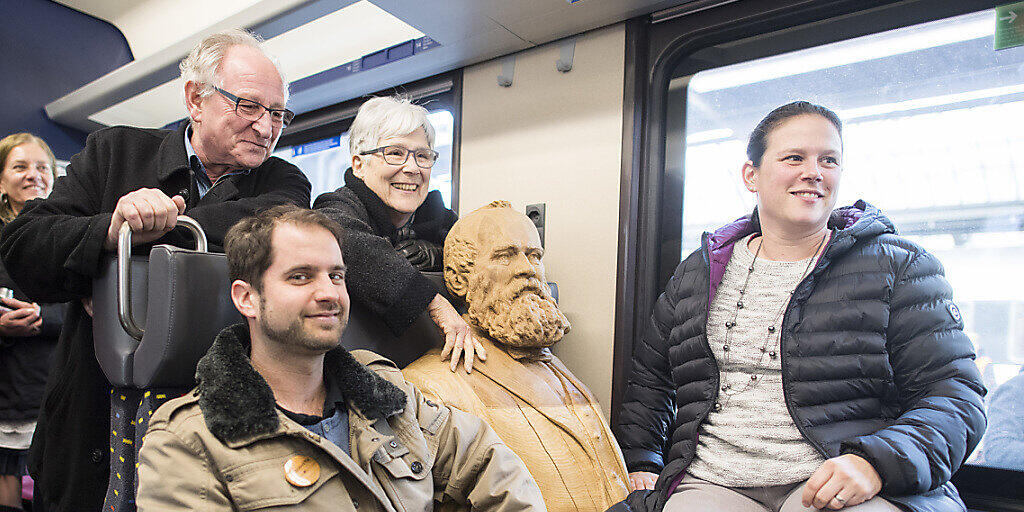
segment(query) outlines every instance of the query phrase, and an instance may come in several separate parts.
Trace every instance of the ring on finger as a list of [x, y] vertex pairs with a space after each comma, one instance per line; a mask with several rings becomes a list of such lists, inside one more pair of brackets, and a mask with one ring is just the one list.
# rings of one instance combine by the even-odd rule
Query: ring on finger
[[847, 504], [847, 500], [845, 499], [844, 499], [838, 495], [837, 495], [833, 498], [838, 501], [843, 505], [845, 506]]

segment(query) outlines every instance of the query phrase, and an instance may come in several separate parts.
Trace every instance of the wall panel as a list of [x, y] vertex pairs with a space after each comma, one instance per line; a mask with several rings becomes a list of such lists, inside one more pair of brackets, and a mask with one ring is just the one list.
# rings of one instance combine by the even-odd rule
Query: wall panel
[[622, 24], [582, 34], [577, 40], [572, 71], [560, 74], [554, 66], [561, 52], [558, 41], [516, 54], [514, 84], [507, 89], [496, 84], [503, 59], [493, 60], [464, 69], [459, 214], [464, 214], [495, 199], [509, 200], [520, 211], [528, 204], [546, 203], [546, 266], [549, 280], [559, 283], [560, 305], [572, 323], [572, 331], [553, 350], [597, 396], [607, 414], [610, 402], [615, 293], [622, 135], [625, 31]]
[[4, 0], [1, 4], [3, 15], [0, 31], [0, 48], [4, 49], [0, 62], [0, 112], [0, 137], [14, 132], [29, 131], [45, 139], [60, 159], [68, 159], [84, 146], [86, 133], [59, 125], [49, 120], [42, 109], [45, 104], [132, 60], [132, 55], [122, 34], [110, 24], [64, 6], [45, 0]]

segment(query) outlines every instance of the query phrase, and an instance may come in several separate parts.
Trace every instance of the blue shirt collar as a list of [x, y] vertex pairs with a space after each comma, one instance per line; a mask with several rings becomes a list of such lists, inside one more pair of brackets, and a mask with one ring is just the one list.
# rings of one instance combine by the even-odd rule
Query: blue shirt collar
[[[203, 164], [197, 155], [191, 142], [192, 127], [189, 124], [184, 131], [184, 141], [187, 157], [188, 155], [189, 165], [193, 172], [193, 175], [196, 181], [200, 198], [204, 197], [214, 184], [210, 179]], [[252, 170], [248, 169], [244, 169], [236, 171], [231, 171], [221, 176], [221, 178], [238, 174], [247, 174]]]
[[206, 173], [205, 167], [197, 155], [190, 140], [192, 132], [190, 124], [184, 132], [184, 143], [189, 162], [189, 166], [193, 170], [193, 174], [200, 183], [201, 194], [202, 196], [202, 185], [205, 181], [207, 191], [211, 184], [208, 176]]

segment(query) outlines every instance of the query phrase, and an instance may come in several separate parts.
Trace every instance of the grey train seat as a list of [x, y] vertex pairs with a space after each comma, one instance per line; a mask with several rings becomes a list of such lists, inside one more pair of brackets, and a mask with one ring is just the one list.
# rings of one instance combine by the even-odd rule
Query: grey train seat
[[111, 385], [110, 432], [110, 477], [103, 509], [112, 512], [135, 511], [136, 459], [150, 416], [164, 402], [188, 392], [194, 385], [195, 365], [209, 347], [214, 337], [224, 326], [243, 321], [230, 299], [226, 256], [207, 252], [206, 236], [197, 222], [187, 217], [179, 217], [179, 223], [196, 237], [196, 251], [159, 244], [151, 248], [149, 256], [131, 255], [131, 233], [126, 222], [121, 229], [117, 256], [104, 259], [93, 287], [93, 331], [96, 359]]
[[[432, 348], [444, 344], [436, 326], [426, 313], [419, 316], [401, 336], [395, 336], [382, 320], [363, 303], [353, 300], [351, 303], [348, 324], [342, 336], [342, 345], [348, 350], [363, 349], [372, 351], [392, 360], [400, 367], [404, 367]], [[425, 276], [434, 283], [445, 297], [452, 300], [443, 283], [442, 272], [423, 272]]]

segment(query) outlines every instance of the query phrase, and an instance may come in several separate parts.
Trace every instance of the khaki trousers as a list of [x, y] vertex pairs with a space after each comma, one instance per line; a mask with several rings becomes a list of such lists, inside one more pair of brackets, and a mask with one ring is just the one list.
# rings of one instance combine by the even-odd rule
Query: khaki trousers
[[[717, 485], [686, 474], [665, 505], [664, 512], [815, 512], [819, 510], [812, 507], [804, 507], [801, 503], [801, 494], [803, 490], [803, 482], [779, 486], [763, 487], [739, 487], [733, 488]], [[877, 496], [865, 502], [854, 506], [842, 508], [842, 512], [899, 512], [900, 508]]]

